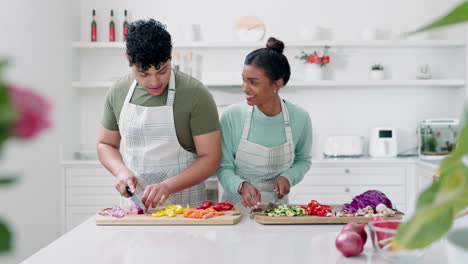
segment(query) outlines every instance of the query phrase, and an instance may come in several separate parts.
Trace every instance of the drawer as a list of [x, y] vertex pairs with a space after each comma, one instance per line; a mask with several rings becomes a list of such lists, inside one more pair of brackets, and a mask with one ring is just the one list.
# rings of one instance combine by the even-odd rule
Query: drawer
[[366, 184], [373, 185], [401, 185], [405, 184], [405, 174], [394, 174], [390, 175], [374, 174], [330, 174], [326, 175], [322, 174], [319, 175], [315, 174], [309, 174], [309, 173], [304, 176], [303, 180], [298, 185], [306, 184], [311, 185], [362, 185]]
[[314, 176], [339, 175], [355, 175], [386, 176], [401, 175], [405, 175], [406, 171], [406, 167], [387, 167], [377, 166], [373, 167], [369, 166], [364, 167], [355, 165], [353, 166], [341, 166], [325, 167], [321, 167], [317, 166], [317, 167], [312, 166], [307, 174]]
[[104, 204], [103, 206], [80, 207], [66, 208], [65, 217], [65, 228], [67, 232], [82, 223], [89, 218], [94, 215], [101, 210], [105, 208]]
[[66, 193], [66, 206], [72, 205], [91, 206], [101, 205], [105, 205], [106, 207], [117, 206], [120, 204], [120, 195], [114, 187], [114, 186], [105, 187], [97, 186], [91, 186], [87, 187], [75, 187], [67, 188]]
[[115, 182], [115, 177], [109, 172], [104, 168], [67, 168], [65, 174], [66, 180], [66, 186], [114, 186]]
[[218, 189], [218, 181], [216, 176], [212, 176], [210, 177], [204, 181], [206, 190], [213, 190], [217, 191]]

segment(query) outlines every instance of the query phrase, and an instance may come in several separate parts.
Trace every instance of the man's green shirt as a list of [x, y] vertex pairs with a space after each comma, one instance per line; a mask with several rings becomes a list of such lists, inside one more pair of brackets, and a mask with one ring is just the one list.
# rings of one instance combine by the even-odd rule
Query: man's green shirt
[[[187, 74], [174, 70], [176, 89], [173, 107], [174, 119], [177, 137], [181, 146], [188, 151], [195, 153], [196, 151], [193, 139], [193, 136], [201, 135], [215, 131], [220, 129], [219, 119], [216, 105], [212, 96], [208, 90], [201, 82]], [[102, 125], [107, 129], [114, 131], [119, 131], [118, 121], [123, 104], [130, 87], [134, 80], [133, 74], [129, 74], [116, 82], [110, 89], [107, 94], [102, 121]], [[146, 106], [150, 107], [166, 105], [168, 91], [167, 87], [162, 95], [156, 96], [149, 94], [144, 88], [137, 84], [134, 92], [130, 100], [130, 103], [142, 106]]]

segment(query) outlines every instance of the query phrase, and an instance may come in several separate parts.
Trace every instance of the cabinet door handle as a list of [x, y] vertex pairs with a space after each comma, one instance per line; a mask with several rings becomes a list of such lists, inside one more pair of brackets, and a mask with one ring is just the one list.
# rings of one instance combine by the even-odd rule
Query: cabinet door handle
[[351, 191], [350, 188], [347, 187], [347, 189], [346, 187], [344, 191], [347, 193], [349, 193]]
[[348, 174], [350, 173], [350, 169], [345, 169], [345, 173]]

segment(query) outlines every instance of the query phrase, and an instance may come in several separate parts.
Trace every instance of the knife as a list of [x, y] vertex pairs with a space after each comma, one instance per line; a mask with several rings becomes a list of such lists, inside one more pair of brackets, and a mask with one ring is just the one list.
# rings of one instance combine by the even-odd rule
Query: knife
[[142, 200], [139, 200], [135, 195], [134, 197], [134, 192], [133, 194], [128, 186], [126, 188], [127, 193], [130, 197], [133, 202], [140, 206], [141, 210], [142, 208], [144, 212], [145, 210], [146, 212], [146, 208], [141, 201]]
[[265, 209], [265, 210], [271, 208], [273, 208], [276, 204], [278, 201], [278, 194], [277, 192], [273, 192], [273, 196], [272, 198]]

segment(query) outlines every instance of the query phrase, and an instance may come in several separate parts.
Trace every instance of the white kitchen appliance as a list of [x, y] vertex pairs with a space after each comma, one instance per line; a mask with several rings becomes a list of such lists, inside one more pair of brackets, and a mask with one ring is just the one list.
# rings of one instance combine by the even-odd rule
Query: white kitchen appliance
[[323, 153], [326, 158], [338, 158], [355, 157], [359, 157], [363, 156], [363, 136], [327, 136], [325, 143], [324, 149], [324, 153]]
[[397, 157], [397, 138], [396, 129], [391, 127], [375, 127], [370, 130], [369, 145], [369, 155], [372, 157]]
[[421, 121], [418, 128], [418, 146], [420, 158], [426, 160], [440, 160], [447, 156], [455, 147], [458, 139], [459, 129], [459, 120], [452, 118], [434, 118], [430, 119], [426, 119]]

